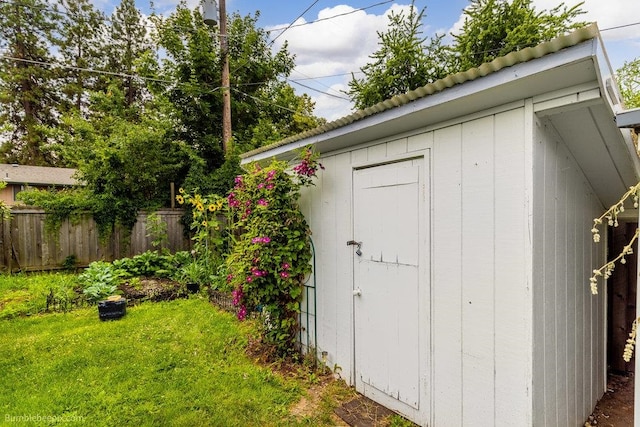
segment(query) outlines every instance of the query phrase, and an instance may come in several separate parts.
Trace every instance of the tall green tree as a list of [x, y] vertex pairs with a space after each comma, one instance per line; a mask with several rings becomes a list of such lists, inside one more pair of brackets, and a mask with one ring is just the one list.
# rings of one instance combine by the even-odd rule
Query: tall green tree
[[58, 53], [64, 63], [70, 67], [63, 70], [62, 83], [62, 91], [68, 103], [67, 109], [72, 108], [86, 115], [88, 105], [89, 91], [95, 89], [98, 75], [87, 70], [100, 69], [102, 56], [101, 47], [104, 39], [105, 17], [103, 13], [95, 9], [92, 3], [87, 0], [58, 0], [57, 8], [59, 9], [61, 23], [59, 32]]
[[57, 42], [55, 35], [58, 22], [58, 15], [50, 9], [44, 0], [22, 0], [18, 2], [0, 2], [0, 52], [4, 53], [0, 61], [0, 137], [4, 140], [0, 152], [0, 161], [31, 165], [54, 165], [58, 160], [52, 149], [51, 130], [57, 123], [57, 107], [60, 101], [60, 96], [56, 82], [59, 70], [49, 64], [55, 62], [50, 47]]
[[616, 73], [618, 82], [625, 105], [626, 108], [640, 108], [640, 58], [637, 58], [631, 61], [625, 62], [623, 66]]
[[417, 11], [413, 0], [408, 14], [392, 12], [389, 18], [388, 30], [384, 32], [378, 32], [378, 39], [379, 49], [369, 57], [374, 60], [360, 69], [365, 75], [360, 80], [353, 77], [349, 84], [350, 89], [348, 93], [354, 102], [356, 108], [363, 109], [397, 95], [405, 93], [418, 87], [423, 86], [447, 75], [450, 69], [448, 51], [442, 42], [444, 35], [437, 35], [432, 38], [422, 36], [423, 19], [427, 8]]
[[[110, 24], [107, 30], [108, 36], [108, 42], [105, 49], [105, 56], [106, 60], [105, 69], [111, 72], [125, 74], [129, 76], [136, 74], [138, 61], [142, 58], [149, 59], [153, 51], [151, 40], [148, 36], [146, 24], [139, 9], [136, 8], [134, 0], [121, 0], [120, 4], [116, 7], [109, 20]], [[116, 84], [122, 88], [125, 94], [125, 103], [129, 106], [142, 98], [145, 93], [145, 86], [137, 79], [133, 77], [103, 77], [103, 81], [109, 82], [105, 85]]]
[[583, 12], [580, 8], [583, 2], [568, 8], [563, 2], [553, 9], [538, 11], [534, 9], [533, 0], [472, 0], [470, 5], [464, 11], [465, 18], [463, 26], [459, 34], [454, 34], [455, 67], [457, 71], [464, 71], [473, 68], [514, 51], [529, 47], [554, 38], [567, 32], [585, 25], [585, 23], [575, 21]]
[[[205, 192], [213, 189], [219, 177], [211, 173], [222, 167], [224, 160], [222, 149], [222, 102], [221, 79], [222, 59], [220, 53], [219, 34], [205, 25], [198, 9], [190, 10], [185, 2], [181, 2], [174, 13], [166, 18], [156, 16], [152, 18], [157, 28], [157, 44], [162, 47], [167, 56], [163, 60], [163, 79], [176, 82], [166, 87], [167, 96], [175, 108], [173, 138], [188, 143], [193, 153], [199, 160], [192, 163], [188, 176], [187, 182]], [[228, 17], [228, 38], [230, 69], [232, 124], [234, 144], [238, 151], [251, 149], [318, 125], [321, 121], [312, 116], [313, 104], [308, 97], [296, 96], [290, 86], [283, 82], [294, 67], [294, 60], [285, 46], [278, 51], [272, 51], [266, 32], [257, 26], [258, 15], [242, 17], [236, 13]], [[233, 171], [234, 167], [224, 167], [220, 170]]]

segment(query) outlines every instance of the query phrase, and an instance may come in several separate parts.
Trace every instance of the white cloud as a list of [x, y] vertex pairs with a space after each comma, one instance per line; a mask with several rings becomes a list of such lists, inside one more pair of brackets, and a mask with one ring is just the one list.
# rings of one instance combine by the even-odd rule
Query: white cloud
[[[277, 39], [273, 49], [279, 49], [286, 39], [290, 53], [295, 54], [296, 68], [304, 77], [317, 77], [356, 72], [370, 60], [369, 56], [378, 49], [378, 39], [377, 32], [385, 31], [389, 22], [388, 15], [394, 10], [397, 14], [402, 10], [408, 12], [410, 6], [394, 4], [381, 15], [370, 14], [347, 5], [340, 5], [321, 10], [314, 22], [307, 25], [305, 19], [300, 19]], [[351, 103], [329, 95], [319, 94], [305, 90], [316, 103], [315, 113], [330, 120], [342, 117], [351, 111]], [[343, 97], [347, 96], [339, 91], [348, 89], [347, 83], [351, 78], [350, 74], [337, 78], [321, 80], [320, 84], [310, 80], [306, 83], [322, 91]], [[288, 23], [267, 28], [273, 31], [271, 36], [276, 37], [281, 33], [275, 29], [286, 27]]]

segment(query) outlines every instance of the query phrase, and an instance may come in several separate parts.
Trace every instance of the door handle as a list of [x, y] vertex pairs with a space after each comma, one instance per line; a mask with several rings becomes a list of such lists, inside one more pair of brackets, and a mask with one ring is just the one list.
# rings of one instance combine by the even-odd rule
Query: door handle
[[351, 240], [347, 242], [347, 246], [352, 245], [356, 246], [356, 250], [355, 252], [358, 256], [362, 256], [362, 253], [361, 248], [362, 242], [358, 242], [354, 240]]
[[353, 296], [361, 296], [362, 294], [362, 292], [360, 288], [357, 288], [353, 290]]

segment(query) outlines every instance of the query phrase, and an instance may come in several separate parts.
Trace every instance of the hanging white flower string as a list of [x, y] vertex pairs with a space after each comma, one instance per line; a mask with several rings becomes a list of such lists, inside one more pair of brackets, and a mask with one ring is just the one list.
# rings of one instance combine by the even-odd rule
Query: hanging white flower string
[[[633, 207], [638, 209], [639, 205], [640, 182], [628, 190], [617, 203], [610, 207], [602, 216], [594, 219], [594, 224], [591, 230], [594, 242], [596, 243], [600, 242], [600, 234], [598, 226], [602, 225], [606, 218], [608, 226], [618, 227], [618, 214], [624, 212], [624, 204], [627, 199], [631, 198], [633, 201]], [[593, 270], [593, 274], [590, 279], [590, 287], [592, 294], [596, 295], [598, 292], [598, 277], [601, 276], [606, 280], [610, 277], [615, 267], [615, 263], [618, 261], [622, 264], [626, 263], [626, 256], [633, 253], [632, 247], [634, 243], [638, 238], [640, 233], [640, 229], [636, 229], [634, 235], [618, 256], [598, 269]], [[632, 329], [627, 340], [623, 354], [623, 358], [627, 363], [631, 360], [636, 342], [637, 326], [640, 321], [640, 316], [633, 321]]]
[[594, 219], [594, 224], [591, 230], [594, 242], [598, 243], [600, 240], [600, 235], [598, 227], [606, 219], [609, 226], [618, 227], [618, 215], [625, 211], [624, 203], [630, 198], [633, 200], [633, 207], [638, 209], [640, 196], [640, 182], [637, 184], [629, 188], [629, 189], [616, 204], [612, 205], [605, 213], [598, 218]]
[[637, 329], [637, 325], [640, 318], [634, 320], [632, 325], [632, 329], [626, 342], [625, 348], [623, 352], [623, 360], [626, 362], [630, 362], [631, 358], [632, 358], [636, 339]]
[[610, 277], [615, 267], [615, 263], [619, 260], [621, 264], [626, 264], [626, 256], [631, 255], [633, 251], [632, 247], [634, 243], [638, 238], [640, 232], [637, 228], [632, 238], [617, 257], [607, 263], [598, 269], [593, 270], [593, 274], [590, 280], [590, 286], [592, 294], [595, 295], [598, 293], [597, 284], [598, 276], [602, 276], [605, 280]]
[[[598, 218], [594, 218], [594, 224], [591, 230], [594, 242], [600, 242], [600, 232], [598, 228], [606, 219], [608, 226], [618, 227], [618, 215], [625, 211], [624, 203], [630, 198], [633, 202], [633, 207], [638, 209], [640, 196], [640, 182], [634, 186], [630, 187], [628, 191], [624, 194], [618, 202], [610, 207], [605, 213]], [[592, 294], [596, 295], [598, 292], [598, 277], [601, 276], [606, 280], [610, 277], [615, 267], [615, 263], [619, 260], [622, 265], [626, 263], [626, 256], [632, 254], [632, 245], [638, 238], [639, 232], [638, 228], [630, 242], [626, 245], [618, 256], [598, 269], [593, 270], [593, 274], [590, 279], [590, 287]]]

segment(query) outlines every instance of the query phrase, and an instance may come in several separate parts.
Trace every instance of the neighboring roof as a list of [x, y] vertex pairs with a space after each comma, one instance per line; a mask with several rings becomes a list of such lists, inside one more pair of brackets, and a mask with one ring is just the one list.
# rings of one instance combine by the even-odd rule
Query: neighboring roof
[[77, 169], [49, 167], [30, 166], [11, 164], [0, 164], [0, 181], [5, 181], [8, 183], [15, 183], [37, 185], [59, 185], [72, 186], [79, 183], [73, 177]]
[[378, 114], [412, 103], [466, 82], [473, 81], [482, 77], [488, 76], [508, 67], [511, 67], [558, 52], [566, 48], [575, 46], [581, 43], [599, 37], [599, 32], [596, 24], [590, 24], [571, 33], [533, 47], [523, 49], [495, 59], [491, 62], [483, 64], [470, 70], [453, 74], [402, 95], [398, 95], [363, 110], [357, 111], [344, 117], [307, 131], [292, 136], [277, 142], [248, 152], [241, 155], [243, 162], [264, 158], [264, 154], [274, 149], [330, 132]]

